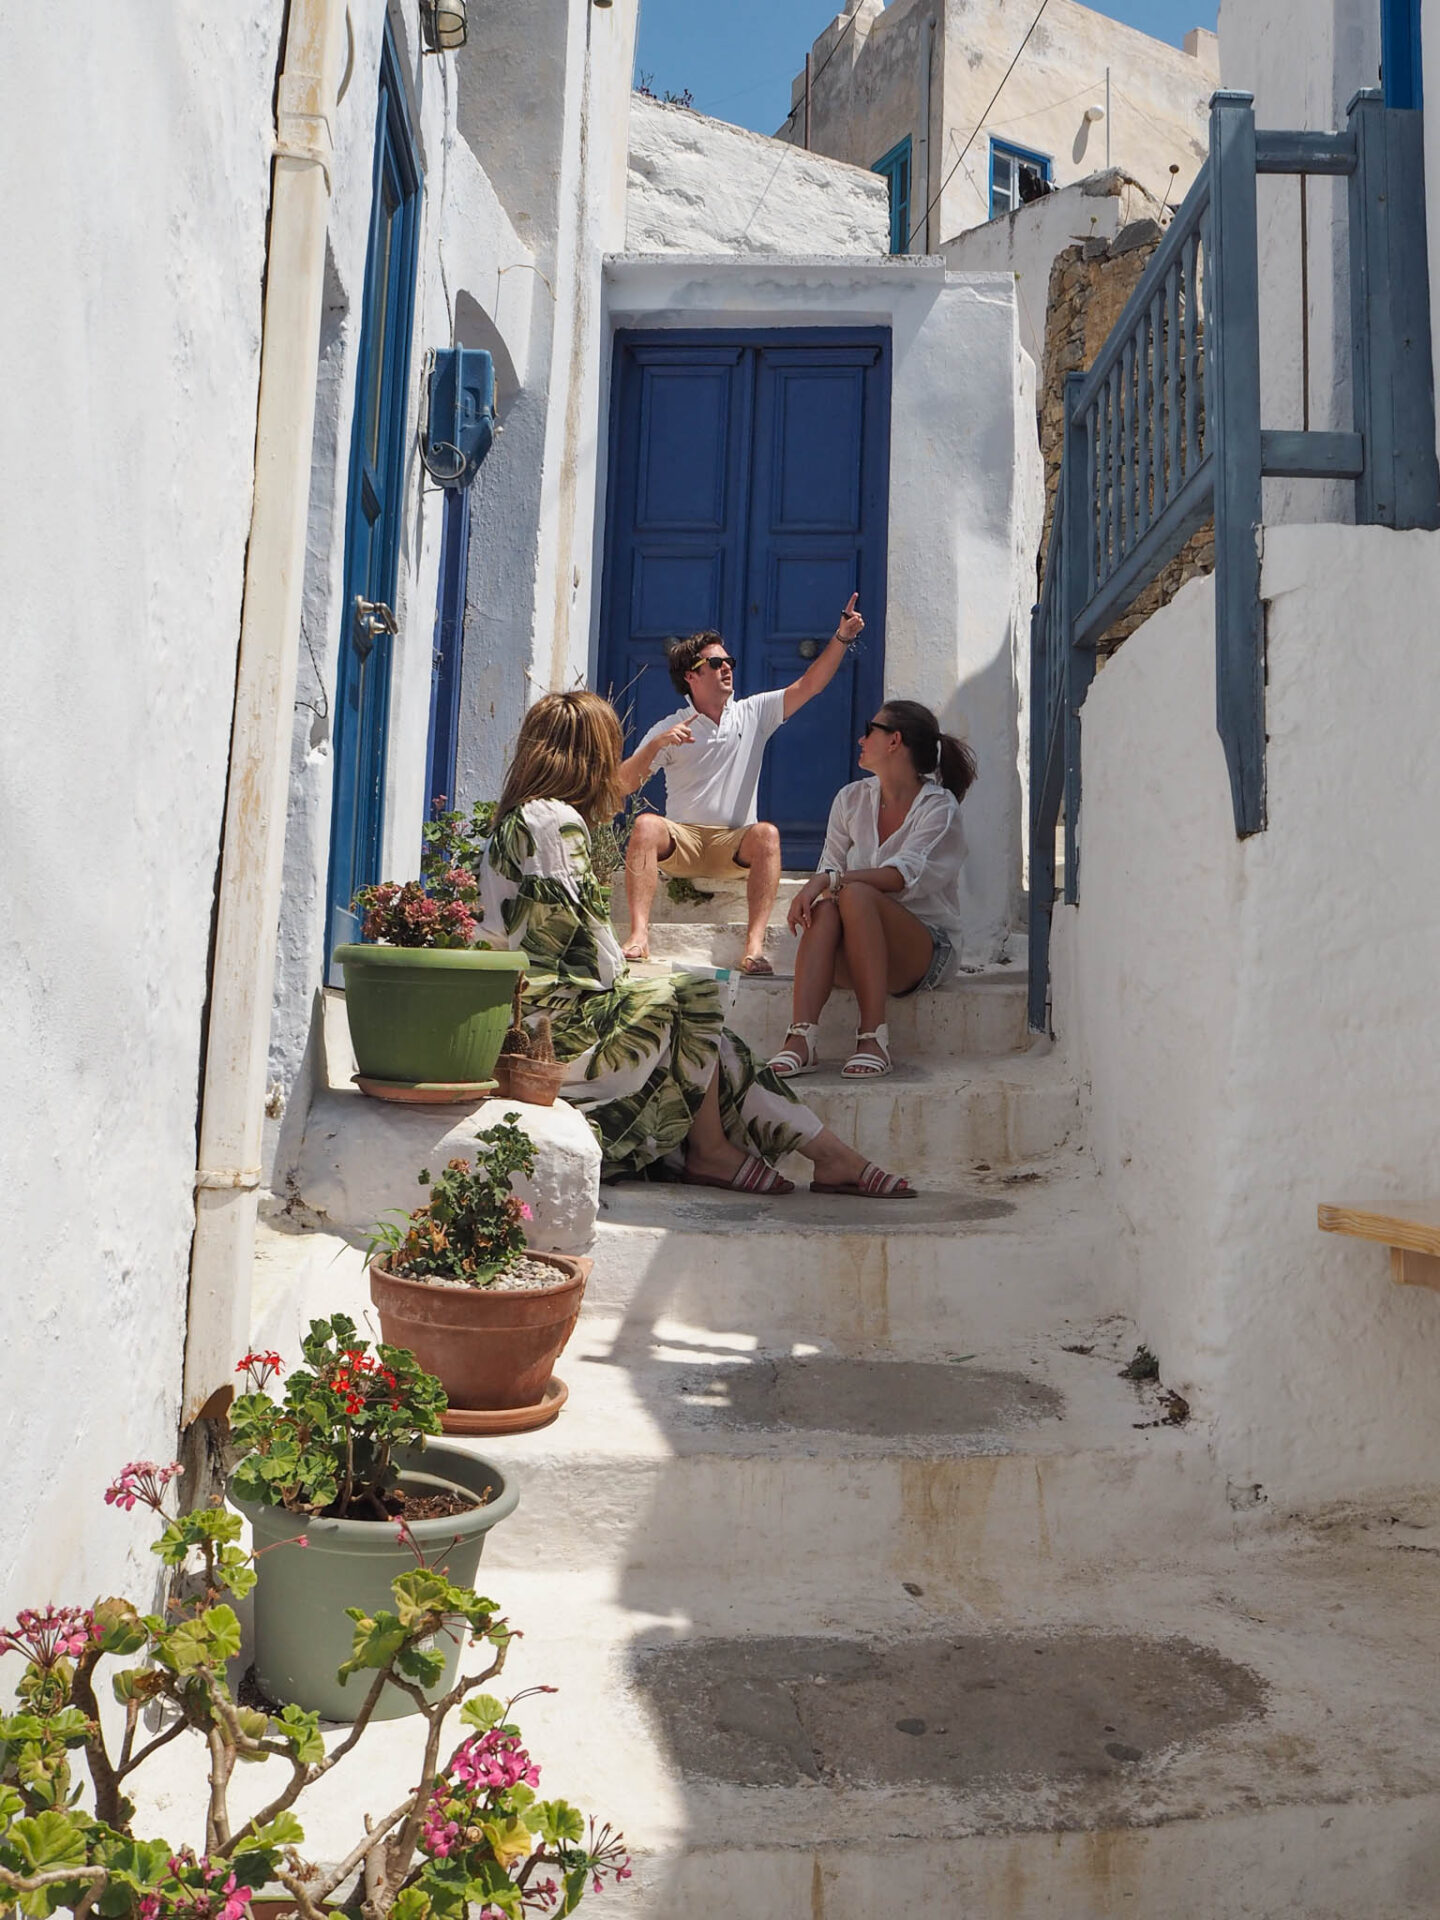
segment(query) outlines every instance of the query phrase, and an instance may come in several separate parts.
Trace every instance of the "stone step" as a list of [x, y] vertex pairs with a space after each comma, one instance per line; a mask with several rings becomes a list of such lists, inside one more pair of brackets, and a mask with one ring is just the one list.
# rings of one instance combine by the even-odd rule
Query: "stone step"
[[1113, 1260], [1114, 1226], [1087, 1161], [1072, 1153], [1016, 1171], [979, 1172], [949, 1190], [929, 1191], [913, 1202], [845, 1200], [799, 1192], [775, 1201], [676, 1185], [633, 1183], [604, 1187], [587, 1300], [601, 1314], [662, 1316], [748, 1335], [768, 1345], [786, 1340], [882, 1343], [911, 1356], [1001, 1348], [1041, 1326], [1068, 1328], [1065, 1340], [1084, 1343]]
[[[693, 965], [738, 968], [744, 954], [746, 926], [742, 919], [723, 922], [708, 922], [652, 924], [649, 945], [652, 962], [669, 964], [679, 962]], [[792, 977], [799, 940], [784, 924], [771, 924], [765, 932], [764, 953], [778, 973]]]
[[[1415, 1920], [1434, 1913], [1434, 1836], [1440, 1813], [1440, 1700], [1432, 1683], [1440, 1647], [1432, 1577], [1433, 1524], [1396, 1530], [1378, 1516], [1339, 1535], [1285, 1526], [1178, 1567], [1167, 1556], [1119, 1581], [1102, 1571], [1038, 1596], [994, 1586], [978, 1599], [940, 1594], [921, 1565], [901, 1577], [857, 1553], [843, 1574], [811, 1581], [798, 1555], [779, 1560], [761, 1578], [558, 1572], [542, 1563], [504, 1569], [487, 1549], [480, 1582], [518, 1628], [497, 1693], [552, 1686], [516, 1708], [542, 1787], [624, 1829], [636, 1877], [606, 1901], [632, 1920], [720, 1920], [739, 1911], [758, 1920], [873, 1920], [876, 1913], [1042, 1920], [1279, 1920]], [[420, 1762], [422, 1728], [412, 1719], [380, 1723], [301, 1806], [311, 1857], [338, 1859], [354, 1839], [358, 1810], [397, 1805]], [[203, 1812], [204, 1760], [187, 1734], [139, 1775], [139, 1831], [177, 1833]], [[236, 1811], [246, 1815], [274, 1789], [274, 1767], [248, 1769], [237, 1782]]]
[[[1028, 1046], [1025, 976], [1007, 968], [954, 976], [938, 990], [887, 1001], [886, 1014], [893, 1056], [897, 1062], [936, 1061], [1018, 1054]], [[781, 1049], [793, 1010], [793, 981], [788, 977], [737, 978], [729, 1023], [764, 1059]], [[821, 1016], [819, 1042], [822, 1061], [838, 1067], [852, 1054], [859, 1016], [853, 993], [836, 989]]]
[[[933, 1177], [946, 1186], [979, 1161], [990, 1166], [1010, 1166], [1050, 1154], [1064, 1144], [1078, 1124], [1078, 1089], [1055, 1055], [1033, 1059], [1018, 1056], [1003, 1060], [983, 1059], [933, 1064], [898, 1064], [889, 1076], [851, 1080], [833, 1068], [800, 1077], [792, 1084], [800, 1099], [845, 1141], [888, 1169], [909, 1175], [914, 1185]], [[787, 1176], [809, 1183], [810, 1165], [796, 1156], [783, 1164]]]
[[[746, 887], [744, 881], [705, 881], [695, 883], [695, 889], [702, 897], [697, 900], [674, 900], [662, 878], [651, 912], [651, 926], [680, 926], [738, 919], [743, 923], [746, 912]], [[782, 876], [771, 916], [772, 925], [783, 927], [791, 900], [812, 876], [808, 873], [787, 873]], [[623, 880], [619, 880], [609, 889], [612, 923], [623, 939], [628, 932], [630, 920]]]

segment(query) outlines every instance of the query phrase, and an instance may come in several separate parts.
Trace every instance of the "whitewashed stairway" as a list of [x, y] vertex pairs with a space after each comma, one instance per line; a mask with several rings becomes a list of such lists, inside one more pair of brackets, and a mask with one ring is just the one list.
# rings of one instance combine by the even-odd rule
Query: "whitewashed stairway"
[[[668, 1920], [871, 1920], [880, 1915], [1075, 1920], [1294, 1915], [1340, 1920], [1435, 1914], [1440, 1877], [1440, 1523], [1427, 1507], [1287, 1524], [1218, 1479], [1202, 1419], [1166, 1426], [1156, 1394], [1117, 1377], [1135, 1342], [1106, 1287], [1114, 1231], [1077, 1135], [1077, 1095], [1058, 1058], [1024, 1053], [1023, 974], [1008, 968], [891, 1008], [900, 1072], [859, 1087], [822, 1073], [804, 1087], [829, 1122], [924, 1188], [914, 1203], [755, 1199], [659, 1185], [605, 1188], [587, 1310], [562, 1366], [572, 1398], [550, 1429], [486, 1444], [522, 1476], [522, 1506], [487, 1547], [481, 1581], [523, 1629], [506, 1680], [561, 1689], [523, 1708], [547, 1786], [623, 1824], [636, 1854], [636, 1881], [602, 1909]], [[362, 1257], [323, 1233], [305, 1256], [312, 1306], [364, 1308]], [[415, 1761], [413, 1733], [399, 1722], [378, 1732], [365, 1799], [387, 1807]], [[783, 1030], [788, 982], [740, 981], [734, 1019], [763, 1049]], [[666, 919], [655, 938], [698, 960], [733, 938]], [[321, 1844], [355, 1804], [355, 1775], [314, 1827]], [[836, 1005], [830, 1057], [839, 1056], [854, 1010]], [[270, 1247], [274, 1273], [296, 1273], [296, 1250]]]

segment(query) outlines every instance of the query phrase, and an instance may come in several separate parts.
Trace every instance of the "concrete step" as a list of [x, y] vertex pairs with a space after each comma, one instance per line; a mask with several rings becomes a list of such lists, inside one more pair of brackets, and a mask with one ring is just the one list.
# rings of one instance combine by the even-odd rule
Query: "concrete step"
[[[683, 926], [746, 918], [746, 887], [743, 880], [718, 882], [709, 880], [695, 883], [695, 891], [704, 897], [692, 901], [674, 900], [662, 878], [651, 912], [651, 926]], [[771, 916], [772, 925], [783, 927], [790, 902], [812, 876], [808, 873], [787, 873], [782, 876]], [[612, 923], [623, 939], [629, 930], [629, 910], [622, 878], [610, 888]]]
[[[652, 962], [681, 962], [693, 965], [738, 968], [744, 954], [746, 925], [742, 919], [723, 922], [667, 923], [651, 925], [649, 942]], [[766, 930], [764, 953], [778, 973], [792, 977], [799, 940], [784, 924], [771, 924]]]
[[[886, 1014], [893, 1056], [897, 1062], [937, 1061], [1018, 1054], [1027, 1048], [1029, 1037], [1026, 1022], [1026, 983], [1023, 973], [1006, 968], [953, 976], [939, 990], [888, 1000]], [[729, 1024], [765, 1059], [780, 1049], [793, 1012], [793, 981], [787, 977], [737, 979]], [[822, 1061], [838, 1067], [852, 1054], [859, 1016], [853, 993], [836, 989], [821, 1016], [819, 1042]]]
[[[933, 1178], [946, 1187], [977, 1162], [1008, 1167], [1047, 1155], [1062, 1147], [1078, 1125], [1078, 1089], [1056, 1056], [1006, 1058], [902, 1063], [882, 1078], [848, 1079], [835, 1067], [803, 1076], [793, 1083], [798, 1096], [840, 1137], [883, 1166], [909, 1175], [914, 1185]], [[797, 1155], [784, 1164], [787, 1176], [809, 1183], [810, 1165]]]
[[[842, 1200], [799, 1192], [776, 1201], [682, 1186], [632, 1183], [603, 1188], [588, 1302], [601, 1314], [676, 1320], [744, 1334], [767, 1344], [796, 1340], [885, 1345], [911, 1356], [998, 1349], [1041, 1327], [1086, 1328], [1096, 1316], [1113, 1250], [1114, 1221], [1099, 1204], [1098, 1183], [1083, 1157], [1065, 1154], [1019, 1171], [981, 1171], [947, 1190], [930, 1190], [913, 1202]], [[1083, 1342], [1083, 1330], [1064, 1336]]]
[[[739, 1911], [758, 1920], [872, 1920], [877, 1913], [1040, 1920], [1356, 1920], [1414, 1920], [1434, 1914], [1435, 1834], [1440, 1813], [1440, 1611], [1434, 1607], [1434, 1524], [1399, 1530], [1375, 1520], [1340, 1539], [1293, 1526], [1211, 1550], [1201, 1563], [1079, 1579], [1061, 1594], [997, 1593], [983, 1610], [937, 1592], [921, 1567], [902, 1581], [858, 1552], [842, 1577], [810, 1582], [797, 1555], [748, 1580], [558, 1572], [542, 1564], [503, 1569], [487, 1550], [480, 1581], [519, 1629], [498, 1692], [553, 1686], [516, 1709], [545, 1791], [617, 1823], [633, 1851], [635, 1879], [604, 1902], [629, 1920], [720, 1920]], [[301, 1805], [311, 1857], [338, 1859], [354, 1840], [358, 1808], [381, 1812], [398, 1803], [419, 1765], [421, 1727], [407, 1720], [382, 1723]], [[204, 1758], [188, 1734], [140, 1774], [139, 1832], [184, 1833], [203, 1812]], [[243, 1816], [274, 1790], [274, 1767], [245, 1770], [233, 1798]]]

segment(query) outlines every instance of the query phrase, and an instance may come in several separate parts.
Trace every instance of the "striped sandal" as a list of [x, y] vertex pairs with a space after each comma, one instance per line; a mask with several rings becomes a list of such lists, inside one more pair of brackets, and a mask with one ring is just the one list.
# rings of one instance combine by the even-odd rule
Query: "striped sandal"
[[856, 1042], [874, 1041], [881, 1050], [881, 1057], [857, 1050], [841, 1069], [842, 1076], [854, 1079], [878, 1078], [890, 1074], [893, 1065], [889, 1050], [888, 1024], [881, 1022], [875, 1030], [857, 1031]]
[[785, 1035], [787, 1043], [794, 1036], [798, 1036], [804, 1052], [788, 1044], [768, 1062], [769, 1069], [779, 1077], [787, 1079], [814, 1072], [819, 1064], [818, 1045], [811, 1037], [819, 1032], [818, 1024], [811, 1022], [793, 1022]]
[[823, 1183], [812, 1181], [809, 1189], [812, 1194], [835, 1195], [848, 1195], [879, 1199], [914, 1199], [918, 1194], [904, 1177], [890, 1173], [868, 1161], [858, 1178], [854, 1182], [834, 1183]]
[[733, 1177], [728, 1179], [692, 1172], [683, 1167], [674, 1177], [679, 1184], [722, 1189], [745, 1193], [779, 1196], [794, 1193], [794, 1183], [784, 1177], [757, 1155], [749, 1154]]

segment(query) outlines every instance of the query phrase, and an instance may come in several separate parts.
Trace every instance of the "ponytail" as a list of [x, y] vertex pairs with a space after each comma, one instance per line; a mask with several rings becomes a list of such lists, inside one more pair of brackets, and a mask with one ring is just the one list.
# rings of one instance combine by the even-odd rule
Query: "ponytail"
[[960, 801], [976, 779], [977, 765], [974, 753], [967, 743], [940, 730], [935, 715], [921, 703], [905, 700], [885, 701], [881, 712], [892, 730], [899, 733], [918, 775], [924, 778], [932, 775]]

